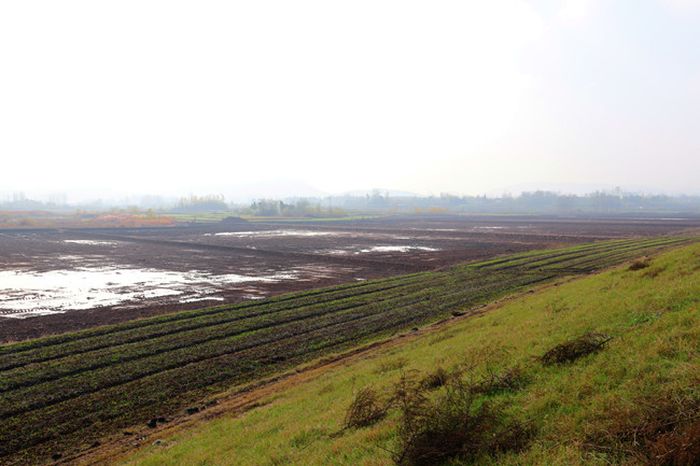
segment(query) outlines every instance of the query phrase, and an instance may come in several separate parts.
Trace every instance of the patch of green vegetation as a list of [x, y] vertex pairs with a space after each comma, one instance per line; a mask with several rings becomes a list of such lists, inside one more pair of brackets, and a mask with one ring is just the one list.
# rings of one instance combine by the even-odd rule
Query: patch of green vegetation
[[[403, 452], [415, 453], [427, 438], [449, 464], [572, 464], [697, 464], [700, 405], [700, 270], [696, 265], [700, 247], [696, 244], [658, 255], [651, 264], [664, 272], [650, 277], [624, 266], [524, 296], [476, 318], [458, 321], [435, 333], [422, 335], [398, 347], [376, 350], [370, 358], [362, 358], [274, 396], [273, 402], [235, 418], [224, 417], [203, 423], [168, 440], [168, 447], [147, 447], [126, 463], [143, 465], [192, 464], [264, 464], [275, 458], [285, 458], [286, 464], [323, 465], [393, 465]], [[381, 401], [391, 398], [402, 378], [414, 372], [417, 380], [433, 377], [440, 367], [440, 382], [423, 392], [411, 424], [406, 424], [406, 409], [393, 408], [364, 427], [343, 429], [348, 408], [361, 390], [372, 389], [369, 406], [384, 406]], [[483, 432], [508, 436], [513, 442], [491, 448], [493, 439]], [[430, 438], [436, 429], [452, 441], [448, 446]], [[543, 364], [543, 355], [562, 355], [561, 363]], [[404, 363], [398, 371], [376, 370], [382, 367], [393, 367], [398, 360]], [[406, 450], [406, 438], [413, 438], [417, 447]], [[449, 381], [459, 378], [461, 390]]]

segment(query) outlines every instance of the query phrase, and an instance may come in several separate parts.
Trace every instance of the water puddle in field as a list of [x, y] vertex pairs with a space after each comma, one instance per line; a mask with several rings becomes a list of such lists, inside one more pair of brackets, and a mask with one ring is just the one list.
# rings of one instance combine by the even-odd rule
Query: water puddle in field
[[222, 274], [216, 275], [198, 271], [182, 272], [151, 269], [107, 267], [79, 267], [81, 268], [45, 271], [16, 270], [0, 271], [0, 316], [18, 318], [61, 313], [70, 310], [90, 309], [153, 300], [184, 303], [203, 301], [224, 301], [223, 297], [216, 295], [239, 284], [260, 283], [274, 283], [285, 280], [299, 279], [299, 271], [269, 272], [263, 275]]
[[346, 249], [322, 249], [320, 250], [316, 250], [315, 252], [319, 254], [340, 255], [350, 254], [348, 253], [352, 252]]
[[115, 241], [107, 241], [87, 240], [63, 240], [64, 243], [68, 243], [84, 245], [106, 246], [110, 246], [115, 245], [118, 243]]
[[432, 252], [439, 251], [439, 249], [430, 247], [417, 246], [407, 245], [392, 245], [388, 246], [376, 246], [368, 248], [362, 249], [355, 254], [362, 253], [385, 252], [399, 252], [403, 253], [413, 251], [425, 251]]
[[266, 296], [254, 295], [246, 295], [242, 297], [245, 299], [254, 300], [258, 300], [266, 298], [264, 297]]
[[388, 252], [402, 252], [400, 253], [415, 251], [432, 252], [441, 251], [441, 249], [424, 246], [415, 246], [403, 245], [401, 246], [380, 246], [364, 247], [360, 246], [348, 247], [344, 249], [318, 249], [314, 251], [317, 254], [326, 254], [336, 256], [340, 256], [350, 254], [362, 254]]
[[187, 298], [183, 298], [178, 300], [179, 303], [188, 303], [208, 301], [217, 301], [221, 302], [225, 301], [225, 298], [221, 297], [213, 296], [208, 296], [200, 297], [194, 296], [196, 297]]
[[404, 253], [414, 251], [436, 252], [442, 249], [429, 247], [408, 245], [384, 245], [382, 246], [375, 246], [367, 248], [355, 246], [356, 247], [350, 247], [343, 249], [321, 249], [313, 251], [317, 254], [340, 255], [371, 253], [388, 253], [395, 252]]

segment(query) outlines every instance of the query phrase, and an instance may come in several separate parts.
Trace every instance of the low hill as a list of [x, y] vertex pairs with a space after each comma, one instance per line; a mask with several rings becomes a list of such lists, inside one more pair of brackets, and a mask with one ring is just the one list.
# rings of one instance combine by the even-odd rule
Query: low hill
[[486, 309], [477, 316], [467, 316], [404, 337], [326, 368], [316, 369], [246, 395], [250, 411], [224, 414], [241, 397], [222, 402], [222, 416], [200, 416], [186, 429], [159, 432], [149, 437], [147, 447], [125, 461], [129, 464], [226, 464], [373, 465], [408, 464], [640, 464], [697, 465], [700, 457], [700, 245], [694, 244], [630, 263], [593, 276], [547, 284], [537, 291]]

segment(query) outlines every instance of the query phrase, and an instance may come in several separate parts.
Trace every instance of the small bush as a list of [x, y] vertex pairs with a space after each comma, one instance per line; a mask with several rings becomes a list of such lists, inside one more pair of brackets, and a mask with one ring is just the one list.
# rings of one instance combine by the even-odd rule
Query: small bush
[[396, 464], [417, 466], [441, 464], [451, 459], [472, 461], [484, 456], [510, 451], [518, 451], [526, 445], [531, 437], [531, 431], [518, 422], [506, 421], [501, 410], [485, 402], [478, 403], [475, 395], [469, 386], [453, 379], [446, 387], [445, 395], [434, 401], [429, 401], [415, 384], [400, 384], [401, 395], [398, 405], [401, 411], [401, 419], [398, 432], [399, 448], [394, 457]]
[[596, 352], [602, 349], [606, 343], [610, 341], [612, 337], [604, 334], [596, 333], [588, 333], [580, 337], [558, 345], [545, 353], [540, 359], [544, 366], [566, 363], [574, 361], [582, 357]]
[[451, 374], [446, 370], [443, 367], [439, 366], [432, 372], [428, 374], [422, 379], [421, 384], [422, 388], [428, 390], [432, 390], [443, 386], [451, 379]]
[[360, 390], [356, 395], [346, 413], [344, 424], [344, 429], [365, 427], [371, 425], [385, 417], [388, 407], [386, 403], [382, 403], [377, 393], [371, 387], [367, 387]]
[[413, 419], [419, 416], [425, 410], [428, 403], [428, 399], [425, 394], [422, 382], [418, 380], [416, 370], [411, 372], [403, 373], [401, 377], [394, 387], [394, 392], [390, 404], [400, 410], [404, 423], [411, 424]]
[[628, 270], [631, 271], [636, 271], [641, 270], [647, 268], [651, 265], [650, 259], [648, 258], [645, 258], [636, 260], [629, 266]]

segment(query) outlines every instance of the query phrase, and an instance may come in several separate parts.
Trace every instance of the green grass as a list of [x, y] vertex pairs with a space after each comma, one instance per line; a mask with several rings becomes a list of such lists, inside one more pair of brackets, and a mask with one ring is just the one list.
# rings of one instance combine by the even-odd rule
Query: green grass
[[31, 463], [58, 450], [62, 452], [80, 449], [103, 436], [156, 417], [181, 414], [187, 406], [213, 394], [275, 374], [330, 353], [336, 353], [450, 316], [453, 311], [471, 312], [479, 305], [557, 277], [581, 273], [690, 241], [684, 238], [656, 238], [595, 243], [566, 249], [541, 251], [484, 263], [460, 265], [442, 271], [426, 272], [291, 294], [260, 301], [175, 313], [0, 347], [0, 459]]
[[[226, 464], [373, 465], [392, 464], [390, 451], [396, 447], [397, 416], [393, 414], [372, 427], [341, 431], [344, 414], [355, 393], [365, 386], [387, 391], [402, 373], [415, 370], [425, 374], [440, 366], [448, 369], [465, 365], [473, 367], [464, 376], [477, 379], [485, 372], [520, 366], [528, 383], [521, 390], [495, 394], [485, 398], [503, 405], [510, 416], [535, 425], [536, 435], [525, 451], [480, 459], [479, 464], [532, 465], [637, 463], [638, 459], [599, 441], [623, 423], [638, 418], [651, 400], [651, 406], [675, 398], [700, 401], [700, 245], [695, 244], [655, 256], [648, 268], [632, 272], [625, 266], [563, 284], [514, 300], [480, 317], [467, 319], [394, 348], [377, 350], [370, 355], [263, 401], [265, 405], [236, 418], [222, 417], [146, 448], [126, 462], [130, 464], [152, 465], [175, 464], [210, 465]], [[537, 358], [556, 345], [588, 332], [602, 332], [614, 337], [603, 350], [568, 364], [544, 367]]]

